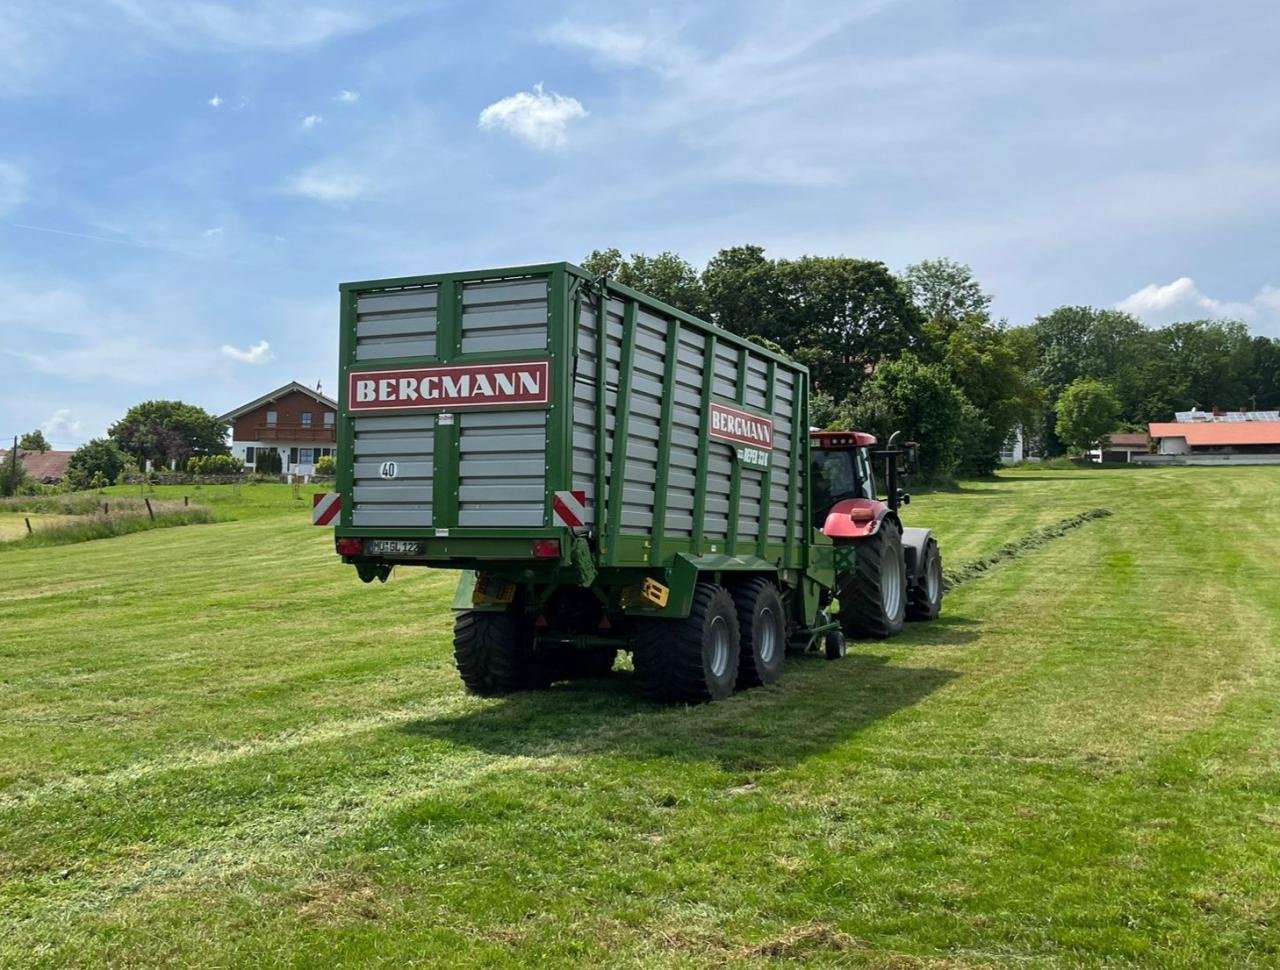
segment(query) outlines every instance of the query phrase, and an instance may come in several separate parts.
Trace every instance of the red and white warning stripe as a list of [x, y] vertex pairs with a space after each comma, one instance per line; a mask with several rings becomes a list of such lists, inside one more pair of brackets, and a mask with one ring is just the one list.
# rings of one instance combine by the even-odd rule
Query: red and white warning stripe
[[553, 516], [555, 524], [575, 528], [585, 526], [586, 508], [586, 492], [582, 490], [570, 490], [568, 491], [556, 491], [553, 495]]
[[317, 493], [313, 495], [313, 524], [317, 526], [324, 526], [332, 524], [340, 512], [341, 508], [341, 498], [339, 493]]

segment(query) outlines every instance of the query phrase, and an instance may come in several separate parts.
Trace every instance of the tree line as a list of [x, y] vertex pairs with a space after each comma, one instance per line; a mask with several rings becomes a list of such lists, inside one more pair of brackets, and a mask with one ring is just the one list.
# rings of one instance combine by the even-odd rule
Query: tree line
[[[967, 266], [945, 258], [919, 262], [894, 275], [883, 262], [843, 257], [769, 258], [761, 246], [746, 245], [722, 249], [700, 271], [674, 252], [624, 257], [617, 249], [595, 250], [582, 266], [785, 354], [808, 366], [813, 386], [811, 419], [821, 427], [866, 430], [885, 438], [895, 430], [920, 443], [922, 472], [933, 478], [987, 475], [999, 466], [1001, 449], [1015, 430], [1022, 430], [1034, 451], [1049, 456], [1088, 449], [1109, 433], [1172, 418], [1175, 411], [1211, 407], [1263, 409], [1280, 407], [1280, 339], [1251, 335], [1245, 323], [1196, 319], [1154, 329], [1122, 311], [1084, 306], [1061, 306], [1020, 327], [991, 317], [991, 298]], [[87, 487], [152, 465], [186, 467], [192, 459], [228, 455], [227, 425], [199, 407], [179, 401], [147, 401], [133, 407], [100, 438], [90, 442], [73, 455], [67, 477], [73, 487]], [[19, 456], [10, 453], [0, 471], [0, 491], [21, 480]], [[24, 436], [18, 451], [48, 450], [48, 443], [39, 431]]]
[[[106, 437], [91, 440], [71, 454], [64, 481], [73, 489], [97, 488], [114, 483], [131, 474], [138, 474], [150, 463], [156, 467], [177, 467], [209, 474], [230, 473], [243, 465], [231, 457], [226, 438], [229, 426], [202, 408], [179, 401], [155, 400], [140, 403], [130, 408], [122, 418], [110, 426]], [[0, 493], [8, 495], [32, 486], [22, 469], [19, 454], [9, 454], [0, 475]], [[51, 449], [42, 432], [37, 430], [21, 436], [17, 452], [46, 452]]]
[[896, 429], [920, 443], [922, 472], [934, 478], [987, 475], [999, 466], [1001, 448], [1017, 429], [1046, 457], [1087, 450], [1111, 432], [1138, 428], [1192, 408], [1272, 408], [1280, 406], [1280, 339], [1251, 335], [1246, 325], [1237, 321], [1192, 320], [1154, 329], [1122, 311], [1084, 306], [1061, 306], [1020, 327], [991, 317], [991, 298], [967, 266], [946, 258], [920, 261], [896, 275], [882, 262], [844, 257], [769, 258], [761, 246], [723, 248], [699, 271], [676, 253], [622, 255], [618, 249], [595, 250], [583, 262], [584, 267], [779, 351], [808, 366], [814, 391], [812, 419], [822, 427], [863, 429], [884, 437]]

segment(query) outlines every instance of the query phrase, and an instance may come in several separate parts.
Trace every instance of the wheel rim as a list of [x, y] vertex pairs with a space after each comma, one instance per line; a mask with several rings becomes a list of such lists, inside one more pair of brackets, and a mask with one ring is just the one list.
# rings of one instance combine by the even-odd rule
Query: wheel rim
[[934, 603], [939, 600], [941, 592], [941, 570], [939, 560], [935, 557], [931, 557], [926, 572], [926, 592], [930, 603]]
[[902, 603], [903, 572], [901, 554], [886, 562], [890, 568], [882, 572], [881, 579], [882, 605], [886, 616], [892, 619], [898, 617]]
[[759, 652], [760, 660], [767, 665], [773, 661], [777, 647], [777, 632], [774, 614], [771, 608], [766, 607], [760, 614], [761, 634]]
[[730, 646], [728, 625], [723, 617], [717, 616], [712, 620], [709, 632], [709, 637], [711, 648], [710, 668], [713, 676], [717, 678], [722, 678], [728, 670]]

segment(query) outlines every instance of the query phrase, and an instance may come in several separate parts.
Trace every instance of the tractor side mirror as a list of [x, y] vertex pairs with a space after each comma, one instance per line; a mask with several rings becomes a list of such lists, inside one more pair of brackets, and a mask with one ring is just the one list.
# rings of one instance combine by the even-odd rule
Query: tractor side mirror
[[915, 442], [907, 442], [904, 446], [904, 463], [905, 469], [909, 472], [914, 472], [918, 466], [919, 445]]

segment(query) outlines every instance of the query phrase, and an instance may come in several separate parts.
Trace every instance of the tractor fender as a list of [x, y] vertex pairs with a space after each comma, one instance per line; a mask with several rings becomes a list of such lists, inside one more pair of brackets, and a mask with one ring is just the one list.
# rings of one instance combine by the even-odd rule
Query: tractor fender
[[865, 538], [875, 534], [886, 515], [896, 516], [885, 502], [864, 498], [855, 498], [838, 501], [828, 513], [822, 529], [825, 535], [832, 538], [857, 539]]
[[908, 586], [916, 586], [922, 578], [924, 555], [928, 541], [934, 537], [931, 529], [923, 528], [903, 528], [902, 533], [902, 542], [905, 555]]

